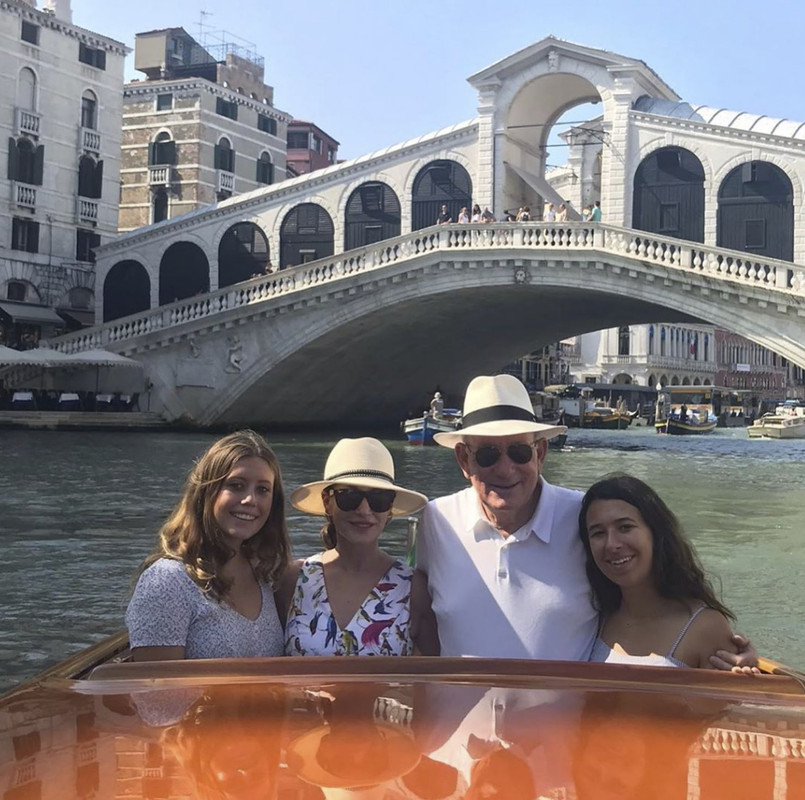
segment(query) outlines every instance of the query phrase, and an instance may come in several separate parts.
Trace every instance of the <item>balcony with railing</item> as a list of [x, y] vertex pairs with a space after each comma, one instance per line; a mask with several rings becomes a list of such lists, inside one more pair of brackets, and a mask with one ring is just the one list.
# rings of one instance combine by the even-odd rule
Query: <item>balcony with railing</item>
[[79, 129], [79, 134], [80, 150], [99, 155], [101, 150], [101, 134], [96, 130], [80, 126]]
[[35, 112], [17, 107], [15, 116], [16, 118], [16, 135], [28, 135], [32, 137], [38, 137], [40, 133], [41, 121], [41, 115]]
[[84, 223], [97, 224], [99, 217], [99, 201], [82, 197], [76, 197], [77, 203], [77, 220], [79, 224]]
[[173, 166], [169, 165], [151, 165], [148, 167], [149, 177], [149, 185], [153, 187], [169, 187], [173, 179]]
[[217, 169], [217, 192], [227, 192], [230, 194], [234, 193], [235, 181], [235, 177], [234, 173], [225, 170]]
[[33, 211], [36, 207], [36, 188], [28, 184], [18, 182], [14, 182], [14, 193], [13, 195], [16, 206]]

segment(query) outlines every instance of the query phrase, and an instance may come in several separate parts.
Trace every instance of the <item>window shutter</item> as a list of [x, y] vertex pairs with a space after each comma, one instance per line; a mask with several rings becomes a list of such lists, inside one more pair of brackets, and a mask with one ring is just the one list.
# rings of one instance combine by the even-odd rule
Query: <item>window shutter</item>
[[176, 142], [173, 140], [163, 142], [163, 150], [165, 163], [171, 165], [176, 165]]
[[274, 180], [274, 164], [270, 162], [268, 165], [268, 184], [273, 184]]
[[222, 151], [219, 143], [214, 146], [214, 169], [221, 169], [223, 168], [221, 164], [222, 160]]
[[228, 164], [226, 168], [228, 171], [234, 173], [235, 171], [235, 159], [236, 157], [234, 149], [229, 151]]
[[27, 251], [31, 253], [39, 253], [39, 222], [31, 222], [28, 233], [28, 242]]
[[40, 186], [43, 184], [44, 147], [44, 145], [39, 145], [36, 149], [33, 157], [32, 184]]
[[151, 142], [148, 146], [148, 165], [152, 166], [157, 164], [156, 156], [157, 150], [157, 142]]
[[98, 199], [102, 197], [103, 167], [104, 162], [100, 159], [95, 166], [93, 181], [93, 198]]
[[104, 70], [106, 69], [106, 52], [103, 50], [96, 50], [96, 65], [99, 69]]
[[11, 136], [8, 141], [8, 180], [17, 180], [18, 170], [18, 162], [17, 141]]

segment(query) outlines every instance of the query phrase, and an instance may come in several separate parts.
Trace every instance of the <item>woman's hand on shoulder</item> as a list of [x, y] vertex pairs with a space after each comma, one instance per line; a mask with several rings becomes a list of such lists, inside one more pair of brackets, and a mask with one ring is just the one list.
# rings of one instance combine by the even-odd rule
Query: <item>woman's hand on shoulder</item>
[[741, 634], [733, 634], [730, 630], [730, 643], [738, 651], [726, 650], [717, 650], [715, 654], [711, 655], [709, 661], [712, 668], [732, 671], [737, 673], [750, 674], [761, 674], [758, 667], [759, 655], [749, 639]]
[[291, 562], [286, 568], [281, 576], [275, 591], [275, 600], [278, 612], [281, 622], [284, 628], [286, 622], [300, 570], [303, 563], [303, 559], [298, 559]]
[[691, 634], [695, 644], [698, 657], [698, 666], [702, 668], [737, 672], [749, 674], [759, 672], [757, 668], [757, 654], [748, 639], [732, 633], [728, 619], [717, 610], [708, 608], [702, 611], [692, 627]]

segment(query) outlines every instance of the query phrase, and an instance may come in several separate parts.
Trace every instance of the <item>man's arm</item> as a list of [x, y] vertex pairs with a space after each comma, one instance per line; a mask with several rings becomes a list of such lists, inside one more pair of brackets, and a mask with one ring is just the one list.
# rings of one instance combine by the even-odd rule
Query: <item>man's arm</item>
[[719, 650], [709, 659], [712, 666], [717, 669], [728, 670], [750, 674], [759, 674], [758, 663], [758, 654], [750, 640], [741, 634], [732, 634], [732, 641], [738, 649], [737, 654], [724, 650]]

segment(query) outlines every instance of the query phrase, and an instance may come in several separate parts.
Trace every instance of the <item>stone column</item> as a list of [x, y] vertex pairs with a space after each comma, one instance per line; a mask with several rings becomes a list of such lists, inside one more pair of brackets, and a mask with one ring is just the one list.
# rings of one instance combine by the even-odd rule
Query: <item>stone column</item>
[[501, 211], [494, 205], [498, 196], [497, 185], [499, 178], [498, 171], [503, 169], [501, 160], [498, 153], [500, 149], [495, 132], [495, 98], [499, 84], [495, 82], [481, 87], [479, 91], [479, 103], [478, 107], [479, 119], [476, 179], [473, 188], [473, 203], [478, 203], [482, 209], [487, 205], [497, 216]]
[[601, 195], [602, 199], [602, 221], [616, 226], [630, 226], [632, 189], [630, 183], [631, 170], [629, 166], [632, 159], [631, 151], [632, 137], [629, 115], [635, 89], [633, 80], [617, 78], [612, 95], [613, 113], [604, 119], [603, 130], [605, 145], [603, 150]]

